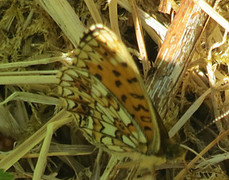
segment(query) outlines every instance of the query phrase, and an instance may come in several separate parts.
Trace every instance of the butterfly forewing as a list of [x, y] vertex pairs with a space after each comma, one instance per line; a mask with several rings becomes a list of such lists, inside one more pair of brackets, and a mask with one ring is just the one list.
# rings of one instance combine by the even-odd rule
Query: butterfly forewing
[[[85, 106], [85, 111], [88, 115], [85, 121], [89, 121], [83, 127], [89, 136], [96, 140], [94, 143], [101, 143], [111, 150], [118, 151], [138, 151], [149, 154], [158, 152], [160, 147], [160, 134], [155, 113], [144, 87], [143, 81], [140, 76], [139, 72], [126, 47], [117, 37], [114, 33], [107, 28], [100, 25], [92, 26], [82, 39], [77, 50], [72, 51], [74, 61], [72, 66], [70, 67], [71, 73], [66, 70], [62, 71], [62, 74], [74, 74], [70, 77], [63, 78], [64, 75], [60, 76], [60, 82], [61, 96], [71, 102], [75, 102], [75, 110], [79, 109]], [[69, 85], [63, 87], [62, 81], [69, 81]], [[67, 108], [71, 111], [72, 105]], [[73, 70], [76, 74], [72, 73]], [[64, 90], [66, 88], [69, 90]]]

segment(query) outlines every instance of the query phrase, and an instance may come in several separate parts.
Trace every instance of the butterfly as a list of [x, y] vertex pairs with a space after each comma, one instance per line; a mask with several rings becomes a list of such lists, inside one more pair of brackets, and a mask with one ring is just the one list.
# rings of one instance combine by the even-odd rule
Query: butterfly
[[165, 154], [169, 151], [170, 143], [167, 132], [147, 93], [143, 80], [134, 61], [128, 51], [126, 47], [118, 37], [109, 29], [101, 25], [92, 25], [84, 34], [79, 44], [78, 48], [68, 53], [68, 57], [72, 59], [72, 65], [63, 68], [57, 77], [60, 79], [58, 92], [64, 101], [66, 109], [75, 115], [77, 124], [83, 131], [86, 135], [87, 139], [93, 144], [97, 146], [102, 147], [106, 150], [116, 152], [136, 152], [141, 154], [150, 155]]

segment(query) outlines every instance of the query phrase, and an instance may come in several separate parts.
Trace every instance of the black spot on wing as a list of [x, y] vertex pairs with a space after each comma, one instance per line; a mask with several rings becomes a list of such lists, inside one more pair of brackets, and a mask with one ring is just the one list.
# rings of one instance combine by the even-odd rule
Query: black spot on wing
[[127, 63], [126, 62], [122, 62], [121, 65], [126, 68], [127, 67], [128, 67]]
[[103, 70], [102, 66], [98, 65], [97, 68], [102, 71]]
[[94, 76], [101, 81], [102, 79], [101, 75], [96, 73]]
[[118, 77], [122, 74], [116, 70], [114, 70], [112, 71], [115, 76]]
[[140, 111], [141, 109], [145, 111], [145, 112], [149, 112], [147, 111], [149, 110], [140, 104], [139, 103], [137, 107], [135, 106], [132, 107], [136, 110], [134, 111]]
[[133, 98], [140, 99], [144, 99], [144, 96], [143, 95], [139, 95], [134, 93], [130, 93], [130, 94]]
[[121, 81], [117, 80], [115, 82], [116, 87], [120, 87], [122, 85]]
[[134, 78], [128, 79], [127, 78], [128, 83], [132, 84], [130, 83], [136, 83], [137, 82], [137, 78], [135, 76]]
[[125, 103], [127, 99], [127, 96], [123, 94], [121, 97], [121, 100]]

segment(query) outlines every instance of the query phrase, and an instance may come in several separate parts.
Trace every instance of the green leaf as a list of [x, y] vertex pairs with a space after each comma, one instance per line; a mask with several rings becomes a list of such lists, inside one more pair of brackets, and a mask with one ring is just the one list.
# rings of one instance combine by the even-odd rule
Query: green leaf
[[0, 170], [0, 180], [14, 180], [14, 176], [11, 174], [7, 172], [4, 172], [1, 168]]

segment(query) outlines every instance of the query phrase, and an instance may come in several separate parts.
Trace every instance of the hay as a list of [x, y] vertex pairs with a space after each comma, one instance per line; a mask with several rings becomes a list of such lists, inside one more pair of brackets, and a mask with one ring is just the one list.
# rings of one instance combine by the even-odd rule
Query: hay
[[[62, 66], [69, 63], [68, 58], [62, 55], [77, 47], [83, 31], [95, 22], [102, 22], [113, 29], [130, 49], [131, 53], [138, 59], [146, 60], [141, 68], [141, 62], [137, 60], [143, 77], [146, 77], [149, 66], [153, 64], [155, 70], [150, 69], [145, 82], [149, 94], [173, 140], [186, 146], [190, 150], [185, 155], [185, 159], [165, 163], [155, 167], [156, 173], [147, 169], [138, 170], [138, 162], [133, 162], [129, 159], [118, 159], [89, 144], [79, 129], [72, 123], [62, 127], [54, 134], [47, 158], [47, 167], [41, 179], [89, 179], [101, 177], [101, 179], [120, 179], [128, 178], [133, 180], [137, 173], [139, 178], [160, 179], [228, 179], [228, 121], [228, 56], [228, 39], [226, 31], [228, 27], [228, 0], [220, 1], [213, 5], [213, 9], [205, 5], [208, 15], [201, 10], [201, 1], [186, 1], [178, 2], [161, 0], [160, 4], [156, 1], [136, 1], [139, 10], [135, 10], [135, 16], [141, 20], [137, 23], [144, 28], [139, 34], [144, 36], [146, 49], [140, 49], [138, 53], [134, 53], [144, 42], [135, 39], [134, 25], [136, 22], [132, 20], [131, 6], [124, 0], [114, 1], [110, 4], [105, 1], [99, 0], [93, 3], [89, 1], [79, 1], [51, 0], [47, 1], [17, 0], [5, 0], [0, 2], [0, 98], [2, 103], [13, 94], [13, 98], [4, 105], [0, 104], [0, 130], [2, 138], [1, 142], [16, 143], [13, 151], [9, 151], [8, 146], [3, 143], [3, 150], [8, 152], [0, 155], [0, 168], [12, 174], [17, 178], [29, 179], [33, 177], [34, 170], [42, 143], [40, 143], [46, 135], [46, 130], [51, 122], [63, 120], [71, 122], [71, 115], [60, 111], [59, 100], [52, 99], [56, 96], [57, 81], [55, 83], [55, 75]], [[16, 102], [17, 92], [24, 93], [28, 92], [40, 95], [32, 97], [25, 94]], [[218, 119], [216, 123], [206, 129], [205, 126], [215, 119]], [[150, 58], [154, 56], [153, 49], [158, 50], [156, 60]], [[116, 13], [116, 3], [118, 3], [118, 13]], [[152, 47], [153, 40], [157, 45]], [[42, 84], [38, 84], [38, 79], [42, 81]], [[32, 146], [18, 146], [24, 144]]]

